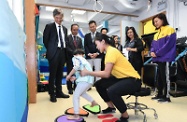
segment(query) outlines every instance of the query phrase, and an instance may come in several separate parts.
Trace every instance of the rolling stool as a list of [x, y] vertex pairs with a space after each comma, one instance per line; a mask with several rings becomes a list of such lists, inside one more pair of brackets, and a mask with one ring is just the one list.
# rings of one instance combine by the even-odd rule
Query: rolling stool
[[[146, 105], [142, 103], [140, 103], [138, 102], [138, 98], [139, 96], [144, 97], [145, 96], [149, 96], [151, 92], [150, 88], [141, 88], [140, 91], [137, 92], [132, 95], [135, 96], [135, 102], [131, 102], [126, 104], [128, 110], [129, 109], [133, 109], [135, 111], [135, 115], [139, 114], [138, 113], [139, 110], [143, 115], [144, 117], [143, 122], [147, 122], [146, 114], [145, 114], [143, 110], [149, 109], [154, 111], [154, 116], [156, 120], [158, 117], [158, 116], [155, 109], [154, 108], [150, 108]], [[127, 98], [128, 99], [130, 96]]]
[[[139, 103], [138, 101], [138, 97], [142, 97], [149, 96], [151, 93], [151, 88], [145, 87], [141, 87], [141, 89], [133, 94], [127, 97], [127, 99], [131, 96], [135, 96], [135, 102], [133, 102], [127, 103], [127, 109], [134, 109], [135, 113], [135, 115], [137, 115], [139, 110], [144, 116], [143, 122], [147, 122], [146, 114], [145, 114], [143, 110], [150, 109], [148, 110], [153, 110], [154, 112], [154, 116], [156, 120], [158, 117], [158, 116], [155, 109], [154, 108], [150, 108], [146, 105], [142, 103]], [[143, 76], [143, 83], [145, 86], [149, 86], [153, 88], [155, 87], [155, 84], [157, 80], [157, 64], [153, 63], [149, 63], [149, 64], [144, 65]]]

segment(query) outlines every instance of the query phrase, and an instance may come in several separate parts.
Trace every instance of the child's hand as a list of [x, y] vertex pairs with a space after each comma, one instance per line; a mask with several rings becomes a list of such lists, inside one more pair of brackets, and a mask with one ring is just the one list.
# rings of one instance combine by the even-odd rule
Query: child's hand
[[72, 76], [68, 75], [66, 77], [66, 81], [69, 81], [71, 77]]
[[76, 79], [75, 75], [74, 77], [73, 75], [70, 79], [71, 82], [75, 81]]

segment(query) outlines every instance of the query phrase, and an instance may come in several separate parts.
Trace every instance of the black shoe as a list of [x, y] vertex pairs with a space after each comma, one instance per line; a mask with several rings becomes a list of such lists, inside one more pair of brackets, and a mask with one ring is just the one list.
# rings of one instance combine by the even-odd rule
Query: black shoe
[[128, 122], [129, 116], [128, 118], [120, 117], [120, 119], [115, 122]]
[[63, 93], [59, 94], [58, 95], [57, 93], [56, 98], [69, 98], [70, 96]]
[[50, 95], [50, 101], [53, 102], [57, 102], [57, 100], [55, 96], [56, 95]]
[[90, 88], [86, 91], [89, 91], [93, 88]]
[[117, 110], [114, 108], [109, 107], [103, 110], [102, 111], [103, 114], [108, 113], [113, 113]]
[[156, 96], [151, 98], [153, 100], [158, 100], [164, 97], [157, 95]]
[[68, 92], [71, 96], [73, 94], [73, 90], [69, 90]]
[[161, 103], [166, 103], [167, 101], [167, 103], [171, 102], [170, 98], [162, 98], [157, 101]]

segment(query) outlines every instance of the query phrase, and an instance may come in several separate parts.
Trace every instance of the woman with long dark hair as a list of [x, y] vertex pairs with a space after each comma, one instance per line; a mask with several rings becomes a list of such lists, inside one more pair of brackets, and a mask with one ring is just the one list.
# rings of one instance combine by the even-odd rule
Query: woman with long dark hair
[[142, 56], [142, 52], [144, 48], [143, 47], [143, 43], [140, 38], [139, 38], [137, 33], [134, 27], [128, 27], [126, 31], [126, 43], [124, 47], [125, 47], [128, 52], [129, 50], [128, 55], [128, 59], [129, 61], [135, 69], [139, 74], [141, 77], [141, 71], [143, 64]]

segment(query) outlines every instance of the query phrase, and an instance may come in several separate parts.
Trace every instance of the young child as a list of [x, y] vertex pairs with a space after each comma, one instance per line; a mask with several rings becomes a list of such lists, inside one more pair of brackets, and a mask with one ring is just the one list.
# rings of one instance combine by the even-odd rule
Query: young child
[[[92, 76], [86, 75], [88, 76], [82, 76], [80, 75], [80, 71], [84, 69], [84, 68], [90, 71], [92, 71], [91, 65], [89, 63], [84, 57], [84, 51], [81, 49], [76, 49], [74, 53], [74, 57], [72, 59], [74, 68], [73, 66], [73, 68], [69, 74], [67, 75], [66, 80], [68, 81], [70, 80], [71, 82], [76, 81], [77, 86], [76, 87], [75, 91], [73, 95], [73, 101], [74, 111], [74, 115], [72, 116], [68, 116], [68, 119], [76, 119], [76, 120], [80, 118], [79, 115], [79, 102], [80, 96], [81, 96], [87, 100], [87, 101], [91, 102], [91, 106], [99, 105], [96, 102], [91, 96], [86, 93], [89, 88], [91, 88], [94, 82], [94, 77]], [[75, 73], [75, 77], [74, 75]]]

